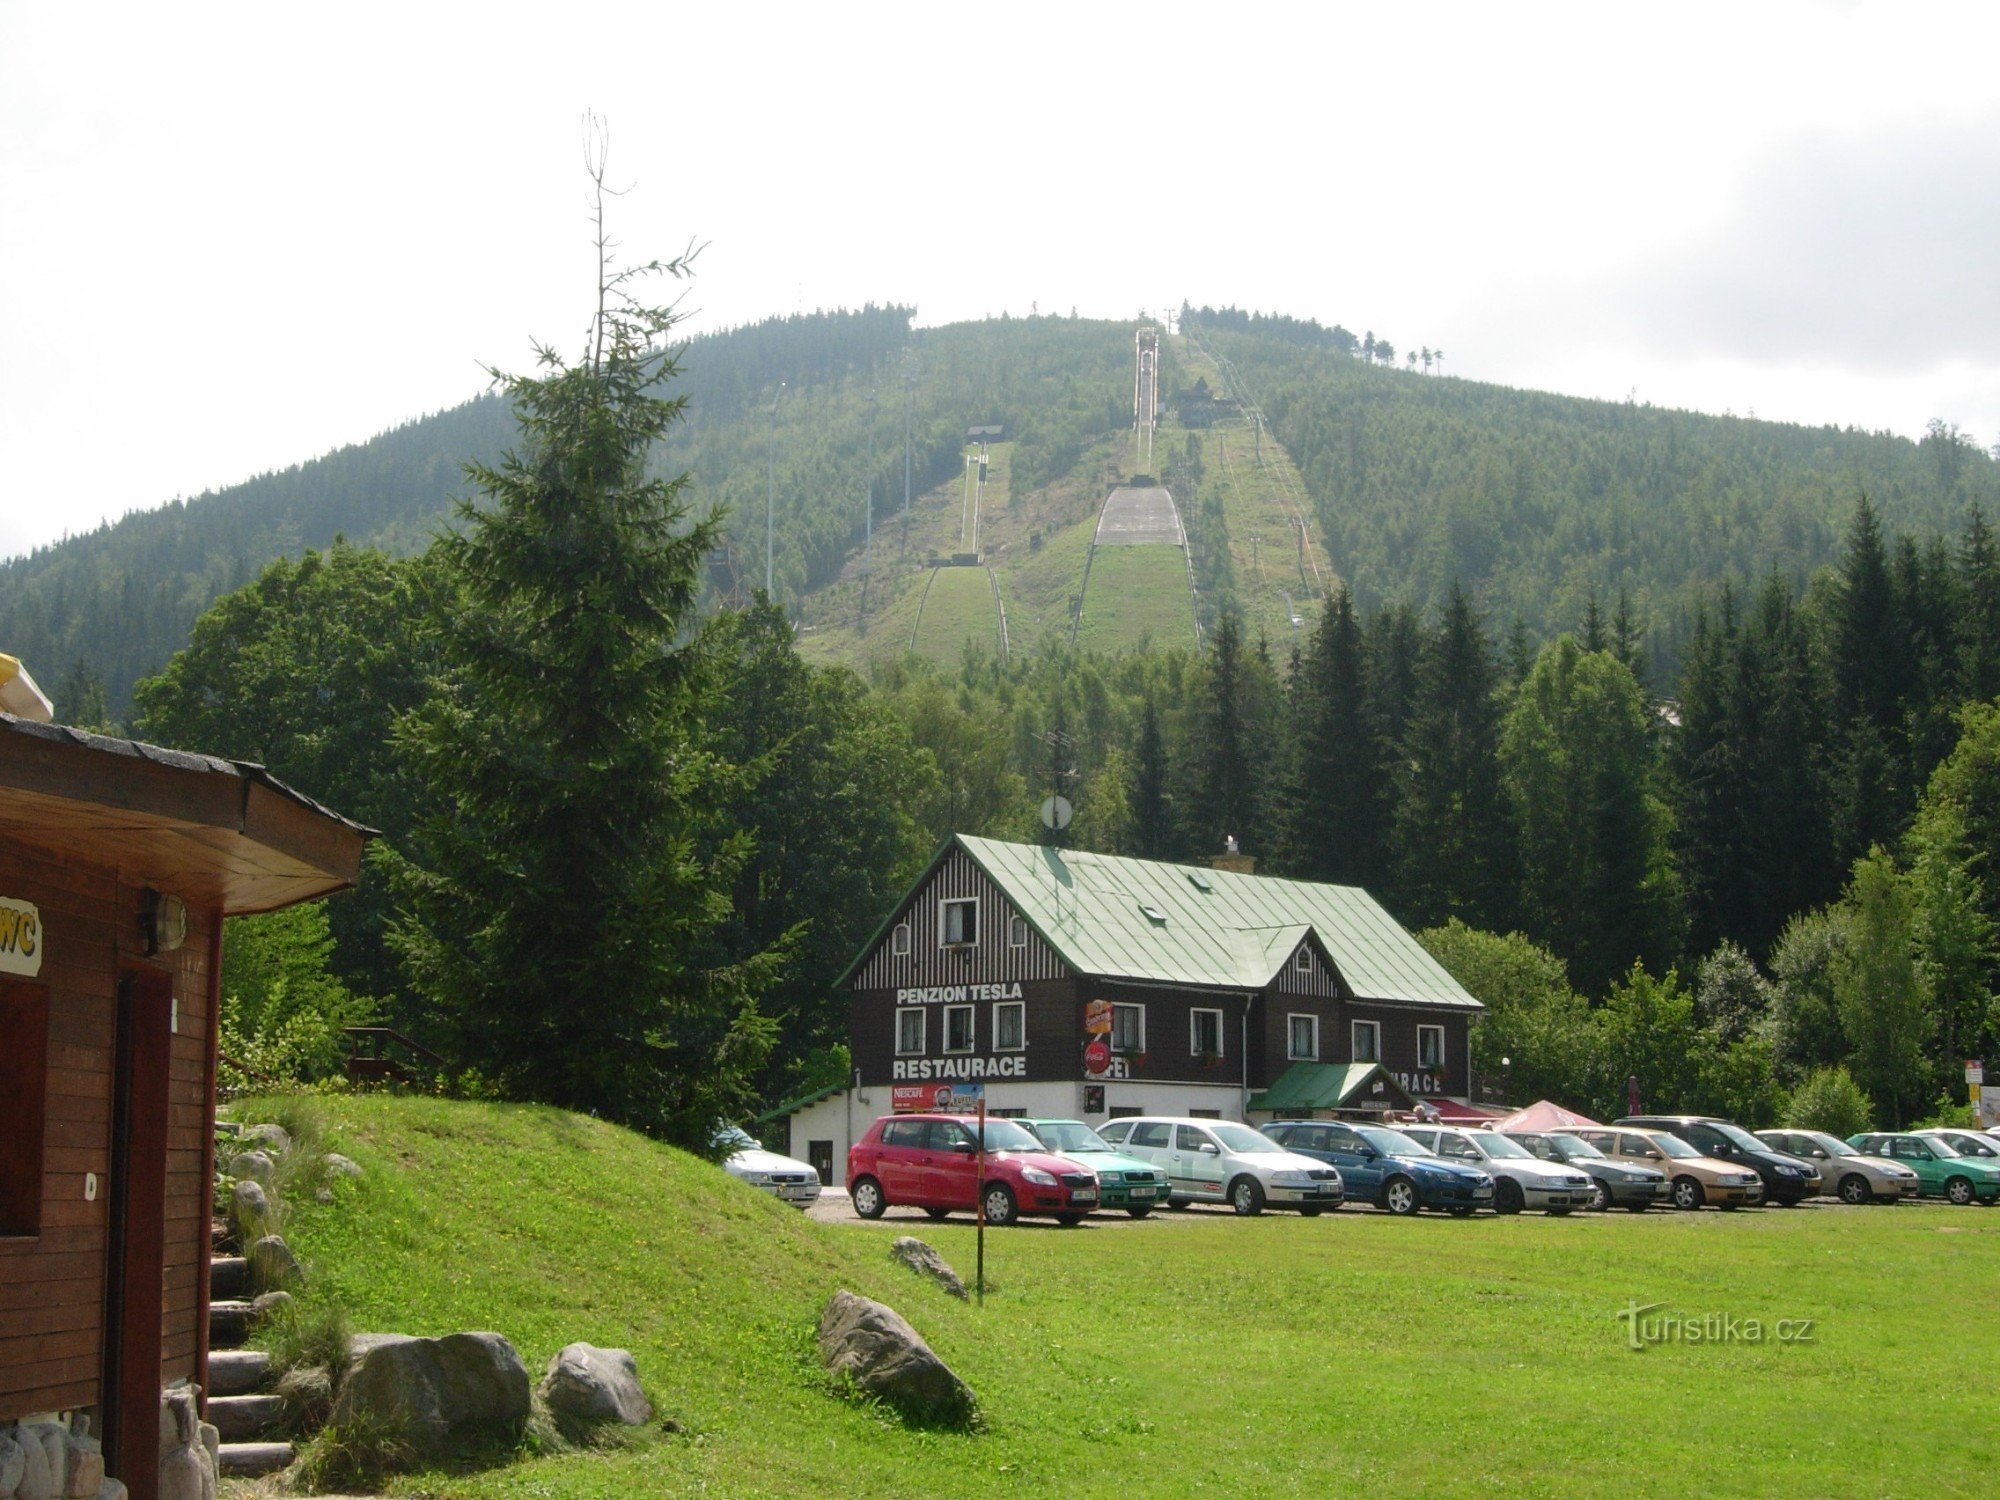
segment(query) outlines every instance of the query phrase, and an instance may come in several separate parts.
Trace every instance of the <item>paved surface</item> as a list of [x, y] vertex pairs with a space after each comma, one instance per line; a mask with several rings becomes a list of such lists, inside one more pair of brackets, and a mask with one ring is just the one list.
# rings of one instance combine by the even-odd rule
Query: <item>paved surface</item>
[[1168, 488], [1155, 486], [1138, 488], [1120, 487], [1113, 490], [1104, 505], [1095, 534], [1095, 543], [1100, 546], [1154, 544], [1185, 546], [1185, 537], [1174, 501]]

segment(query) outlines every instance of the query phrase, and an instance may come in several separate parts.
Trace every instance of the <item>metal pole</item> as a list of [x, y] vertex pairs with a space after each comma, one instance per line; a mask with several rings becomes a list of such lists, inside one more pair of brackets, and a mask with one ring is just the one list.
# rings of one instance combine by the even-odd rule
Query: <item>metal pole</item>
[[983, 1088], [978, 1108], [978, 1131], [976, 1151], [977, 1217], [976, 1240], [976, 1285], [978, 1305], [983, 1306], [984, 1282], [984, 1234], [986, 1222], [984, 1180], [985, 1164], [985, 1139], [986, 1105]]
[[867, 491], [865, 505], [865, 570], [872, 570], [872, 526], [873, 466], [875, 455], [877, 392], [871, 389], [868, 443]]
[[769, 435], [768, 457], [766, 551], [766, 568], [765, 591], [767, 601], [773, 597], [773, 551], [775, 488], [775, 450], [776, 426], [779, 402], [786, 384], [780, 380], [773, 402]]
[[912, 448], [914, 377], [913, 373], [906, 373], [906, 419], [903, 516], [906, 521], [910, 512], [912, 483]]

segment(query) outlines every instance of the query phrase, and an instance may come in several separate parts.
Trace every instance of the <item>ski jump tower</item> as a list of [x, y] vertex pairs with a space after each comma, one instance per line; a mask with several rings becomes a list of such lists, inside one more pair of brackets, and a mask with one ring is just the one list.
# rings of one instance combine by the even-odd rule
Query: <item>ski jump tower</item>
[[1136, 467], [1142, 473], [1153, 473], [1154, 434], [1159, 406], [1157, 378], [1159, 330], [1150, 324], [1139, 329], [1135, 337], [1136, 355], [1134, 409], [1134, 424], [1136, 439]]

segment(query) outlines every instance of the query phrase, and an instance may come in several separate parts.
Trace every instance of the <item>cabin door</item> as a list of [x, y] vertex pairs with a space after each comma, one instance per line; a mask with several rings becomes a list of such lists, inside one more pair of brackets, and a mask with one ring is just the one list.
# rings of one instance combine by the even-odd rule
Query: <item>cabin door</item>
[[112, 1159], [108, 1196], [109, 1240], [104, 1356], [104, 1451], [107, 1470], [126, 1484], [132, 1500], [152, 1500], [157, 1490], [159, 1405], [162, 1377], [164, 1242], [170, 1055], [173, 1001], [171, 976], [153, 969], [124, 970], [118, 988], [112, 1124]]

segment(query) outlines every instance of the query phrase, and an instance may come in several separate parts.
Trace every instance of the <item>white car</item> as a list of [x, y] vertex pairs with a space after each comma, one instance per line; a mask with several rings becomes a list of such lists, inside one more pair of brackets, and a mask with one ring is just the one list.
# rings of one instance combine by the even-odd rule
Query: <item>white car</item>
[[1879, 1199], [1891, 1202], [1918, 1195], [1921, 1185], [1918, 1175], [1911, 1169], [1886, 1158], [1861, 1153], [1846, 1142], [1826, 1132], [1792, 1128], [1757, 1131], [1758, 1138], [1779, 1150], [1812, 1162], [1820, 1172], [1823, 1193], [1833, 1195], [1850, 1204], [1860, 1204]]
[[732, 1126], [718, 1133], [717, 1145], [728, 1152], [721, 1163], [730, 1174], [769, 1194], [802, 1209], [814, 1204], [822, 1190], [817, 1172], [810, 1164], [762, 1149], [761, 1142]]
[[1532, 1208], [1558, 1217], [1593, 1205], [1597, 1191], [1592, 1177], [1566, 1165], [1544, 1161], [1510, 1138], [1490, 1130], [1446, 1128], [1431, 1126], [1402, 1126], [1401, 1131], [1446, 1159], [1481, 1168], [1495, 1179], [1494, 1210], [1504, 1215]]
[[1248, 1125], [1212, 1119], [1146, 1116], [1115, 1119], [1098, 1134], [1122, 1152], [1162, 1167], [1168, 1175], [1169, 1204], [1177, 1207], [1189, 1201], [1228, 1202], [1238, 1215], [1256, 1215], [1267, 1206], [1292, 1208], [1309, 1217], [1341, 1205], [1345, 1191], [1339, 1171], [1330, 1165], [1289, 1151]]

